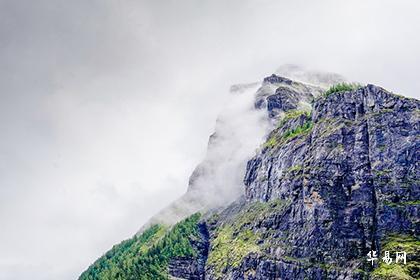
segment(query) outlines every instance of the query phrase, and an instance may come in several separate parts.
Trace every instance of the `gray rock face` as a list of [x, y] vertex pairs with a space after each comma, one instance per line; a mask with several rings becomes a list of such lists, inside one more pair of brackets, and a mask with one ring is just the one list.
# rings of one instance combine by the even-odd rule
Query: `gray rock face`
[[[373, 268], [366, 260], [366, 254], [372, 250], [381, 252], [384, 240], [394, 234], [418, 237], [420, 232], [419, 219], [420, 183], [419, 172], [420, 101], [399, 96], [373, 85], [368, 85], [357, 90], [333, 93], [328, 96], [322, 94], [322, 89], [274, 75], [264, 79], [255, 96], [254, 108], [266, 111], [273, 125], [266, 142], [247, 163], [244, 179], [244, 196], [221, 210], [207, 212], [200, 227], [200, 239], [191, 241], [198, 253], [195, 258], [175, 258], [169, 264], [169, 275], [175, 279], [329, 279], [369, 279]], [[202, 179], [214, 177], [216, 173], [204, 163], [197, 167], [190, 179], [189, 194], [194, 193], [203, 199], [199, 186]], [[209, 150], [219, 149], [220, 131], [210, 137]], [[192, 197], [189, 205], [201, 201]]]
[[[419, 184], [419, 101], [394, 95], [377, 86], [369, 85], [354, 91], [335, 93], [327, 97], [319, 97], [314, 100], [311, 114], [297, 113], [290, 118], [284, 118], [270, 134], [267, 143], [257, 155], [248, 162], [245, 178], [245, 202], [227, 208], [210, 229], [210, 255], [221, 248], [211, 243], [220, 243], [221, 229], [228, 227], [233, 228], [232, 240], [240, 238], [241, 232], [248, 231], [257, 239], [258, 249], [253, 248], [235, 265], [228, 265], [222, 269], [222, 277], [212, 263], [206, 265], [206, 279], [368, 279], [373, 268], [364, 258], [370, 250], [381, 251], [382, 240], [391, 234], [419, 235], [418, 203], [420, 199]], [[268, 203], [277, 201], [283, 204], [280, 208], [272, 206], [269, 210], [238, 225], [236, 220], [242, 220], [248, 206], [257, 203]], [[287, 107], [280, 107], [286, 112], [294, 109]], [[273, 96], [266, 96], [269, 101]]]
[[[313, 99], [311, 92], [293, 88], [293, 81], [270, 75], [259, 90], [255, 105], [266, 109], [272, 119], [278, 122], [260, 151], [248, 162], [244, 179], [245, 196], [218, 213], [204, 220], [209, 230], [208, 245], [208, 255], [200, 259], [205, 261], [204, 269], [192, 269], [195, 260], [178, 260], [172, 264], [171, 275], [187, 279], [368, 279], [373, 268], [366, 260], [366, 255], [371, 249], [380, 252], [384, 238], [393, 234], [401, 234], [418, 237], [420, 232], [418, 210], [420, 197], [419, 182], [419, 101], [395, 95], [377, 86], [369, 85], [354, 91], [339, 92]], [[313, 100], [311, 113], [298, 110], [297, 104]], [[269, 92], [267, 88], [274, 84], [278, 88]]]
[[260, 88], [258, 89], [255, 102], [255, 108], [267, 110], [270, 118], [278, 119], [280, 113], [290, 110], [298, 109], [304, 107], [309, 107], [311, 102], [315, 96], [318, 96], [323, 90], [319, 87], [293, 81], [287, 78], [281, 77], [274, 74], [265, 78]]
[[[276, 75], [265, 78], [258, 90], [252, 85], [235, 86], [236, 96], [253, 91], [250, 99], [237, 108], [233, 107], [218, 121], [215, 132], [210, 138], [207, 156], [190, 177], [188, 192], [158, 216], [158, 222], [163, 223], [202, 210], [203, 215], [198, 227], [199, 235], [189, 236], [190, 242], [197, 254], [193, 257], [172, 258], [166, 268], [170, 279], [208, 280], [225, 279], [235, 280], [288, 279], [372, 279], [373, 266], [366, 259], [367, 253], [372, 250], [381, 253], [391, 239], [406, 242], [412, 247], [409, 270], [400, 270], [397, 278], [386, 277], [381, 279], [420, 279], [420, 216], [419, 160], [420, 152], [420, 101], [393, 94], [375, 85], [367, 85], [356, 90], [331, 93], [327, 96], [320, 87], [301, 83]], [[264, 144], [252, 154], [259, 142], [254, 134], [263, 134], [264, 130], [253, 130], [249, 128], [271, 122], [271, 129]], [[315, 81], [321, 79], [327, 84], [342, 77], [331, 75], [325, 76], [315, 73], [309, 77]], [[233, 202], [226, 200], [232, 188], [242, 188], [243, 196], [234, 194]], [[256, 115], [246, 120], [246, 114]], [[249, 110], [254, 104], [255, 110]]]
[[264, 80], [262, 80], [266, 83], [273, 83], [271, 84], [282, 83], [288, 85], [292, 85], [293, 81], [287, 78], [275, 75], [276, 74], [272, 74], [271, 76], [264, 78]]
[[276, 93], [267, 97], [267, 109], [269, 113], [269, 117], [273, 118], [277, 116], [279, 112], [293, 110], [297, 110], [302, 103], [308, 103], [312, 100], [313, 96], [309, 91], [299, 92], [292, 89], [288, 88], [279, 87], [275, 92]]
[[[268, 138], [276, 139], [275, 145], [265, 148], [249, 162], [244, 180], [247, 201], [269, 201], [277, 199], [288, 201], [290, 206], [251, 228], [255, 231], [271, 232], [275, 240], [263, 258], [260, 254], [243, 261], [240, 272], [233, 273], [233, 279], [242, 279], [249, 263], [257, 273], [254, 279], [325, 279], [357, 279], [362, 276], [355, 269], [370, 270], [363, 258], [370, 250], [380, 251], [382, 239], [391, 233], [419, 235], [418, 203], [420, 199], [419, 182], [419, 101], [397, 96], [375, 86], [369, 85], [356, 91], [336, 93], [326, 98], [319, 98], [314, 103], [311, 117], [303, 115], [290, 120], [273, 131]], [[318, 269], [302, 270], [305, 264], [301, 261], [290, 261], [290, 259], [307, 261], [318, 265]], [[300, 133], [289, 133], [302, 127], [306, 122], [308, 130]], [[327, 272], [321, 268], [327, 263], [331, 266]]]

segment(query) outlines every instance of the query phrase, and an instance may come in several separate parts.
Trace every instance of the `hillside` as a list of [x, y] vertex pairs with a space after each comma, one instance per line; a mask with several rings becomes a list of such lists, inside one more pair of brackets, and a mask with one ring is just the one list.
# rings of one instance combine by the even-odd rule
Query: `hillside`
[[[178, 208], [181, 214], [171, 223], [160, 217], [155, 218], [134, 237], [115, 246], [86, 270], [78, 279], [322, 279], [420, 279], [419, 208], [420, 204], [419, 173], [420, 120], [419, 101], [394, 94], [374, 85], [341, 84], [330, 89], [272, 74], [260, 84], [245, 88], [253, 92], [253, 110], [264, 114], [268, 132], [265, 141], [247, 158], [248, 149], [235, 158], [242, 169], [241, 182], [235, 185], [235, 192], [223, 187], [217, 163], [211, 152], [218, 140], [227, 137], [226, 130], [216, 131], [210, 140], [208, 156], [191, 177], [189, 190], [186, 195], [163, 212], [169, 213]], [[379, 260], [373, 265], [367, 261], [367, 254], [372, 250], [379, 253], [379, 259], [389, 250], [394, 258], [397, 251], [406, 251], [408, 263], [387, 265]], [[206, 200], [206, 195], [216, 197], [225, 193], [232, 194], [227, 201], [213, 203], [214, 199]], [[329, 83], [335, 76], [328, 76]], [[237, 133], [241, 137], [248, 135]]]

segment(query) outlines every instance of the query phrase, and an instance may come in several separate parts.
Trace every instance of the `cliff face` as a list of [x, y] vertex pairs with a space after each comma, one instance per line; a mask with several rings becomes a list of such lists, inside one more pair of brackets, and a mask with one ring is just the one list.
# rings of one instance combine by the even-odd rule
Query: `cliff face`
[[315, 100], [311, 114], [303, 112], [294, 112], [294, 116], [281, 122], [271, 133], [264, 149], [248, 162], [245, 178], [245, 194], [247, 203], [277, 201], [286, 205], [279, 211], [271, 211], [269, 215], [250, 222], [244, 227], [259, 235], [257, 242], [263, 243], [257, 253], [249, 255], [237, 269], [232, 270], [232, 279], [254, 275], [252, 279], [303, 279], [308, 276], [313, 279], [336, 278], [359, 279], [371, 268], [364, 257], [371, 249], [381, 253], [382, 242], [391, 235], [419, 236], [419, 181], [418, 170], [419, 104], [417, 100], [403, 98], [389, 93], [378, 87], [369, 85], [354, 91], [340, 92]]
[[[257, 90], [253, 103], [256, 109], [266, 114], [272, 127], [266, 141], [244, 166], [243, 194], [228, 205], [216, 209], [206, 208], [193, 228], [190, 218], [152, 238], [162, 249], [153, 251], [155, 245], [150, 245], [146, 251], [154, 261], [163, 251], [169, 257], [156, 268], [152, 278], [142, 276], [142, 271], [121, 273], [126, 276], [118, 279], [164, 279], [168, 277], [178, 279], [418, 279], [420, 275], [419, 207], [420, 203], [419, 176], [419, 141], [420, 121], [419, 101], [396, 95], [372, 85], [336, 92], [325, 92], [322, 88], [301, 83], [274, 75], [266, 78]], [[373, 266], [366, 259], [366, 254], [373, 249], [382, 258], [384, 250], [407, 252], [407, 266], [393, 265], [391, 270], [381, 264]], [[214, 170], [202, 165], [192, 175], [190, 191], [200, 192], [199, 182]], [[115, 266], [122, 271], [127, 271], [118, 263], [129, 263], [116, 255]], [[88, 270], [81, 279], [106, 279], [94, 276]], [[189, 231], [175, 231], [187, 222]], [[171, 240], [176, 243], [161, 243], [162, 238]], [[176, 244], [179, 239], [183, 249], [179, 249]], [[106, 271], [107, 265], [97, 270]], [[175, 253], [167, 248], [175, 248]], [[139, 249], [140, 255], [146, 252]], [[135, 258], [132, 262], [135, 271]], [[132, 278], [126, 275], [138, 275]]]
[[[271, 111], [279, 108], [286, 114], [282, 117], [259, 153], [248, 162], [245, 177], [245, 200], [232, 206], [208, 222], [211, 234], [209, 258], [205, 279], [357, 279], [370, 278], [373, 267], [366, 260], [366, 255], [371, 249], [380, 252], [391, 238], [419, 238], [419, 176], [418, 172], [419, 102], [392, 94], [376, 86], [370, 85], [356, 90], [333, 93], [329, 96], [320, 96], [313, 101], [311, 111], [297, 110], [295, 99], [290, 97], [290, 91], [276, 90], [274, 94], [266, 97], [267, 108], [270, 116], [276, 116]], [[288, 101], [286, 106], [268, 106], [269, 102], [277, 94]], [[418, 267], [418, 251], [412, 251], [411, 262]], [[405, 275], [409, 279], [418, 276], [418, 270], [413, 269]]]

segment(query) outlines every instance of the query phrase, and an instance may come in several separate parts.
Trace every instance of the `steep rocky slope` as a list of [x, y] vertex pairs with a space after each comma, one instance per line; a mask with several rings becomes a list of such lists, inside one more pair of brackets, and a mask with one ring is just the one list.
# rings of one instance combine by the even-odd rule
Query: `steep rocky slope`
[[[233, 279], [252, 275], [257, 279], [303, 279], [307, 277], [336, 279], [340, 277], [351, 279], [362, 278], [370, 268], [365, 257], [370, 250], [380, 252], [386, 239], [397, 236], [418, 237], [419, 229], [419, 180], [418, 173], [419, 101], [393, 95], [376, 86], [370, 85], [354, 91], [335, 93], [327, 97], [321, 97], [314, 101], [312, 113], [300, 112], [290, 112], [291, 117], [282, 120], [277, 128], [271, 132], [264, 149], [248, 162], [245, 180], [245, 194], [247, 203], [277, 201], [285, 206], [259, 219], [254, 219], [237, 231], [250, 230], [258, 236], [259, 249], [248, 257], [236, 268], [230, 268]], [[217, 229], [214, 238], [219, 238]]]
[[[314, 96], [318, 96], [323, 91], [322, 87], [294, 81], [284, 77], [272, 75], [259, 82], [247, 84], [240, 84], [232, 86], [230, 90], [230, 97], [227, 104], [219, 116], [216, 122], [215, 132], [210, 136], [206, 155], [204, 159], [196, 168], [190, 178], [187, 192], [180, 198], [152, 218], [140, 232], [154, 223], [172, 224], [198, 211], [206, 211], [213, 208], [224, 207], [243, 194], [243, 179], [247, 161], [253, 154], [271, 128], [271, 119], [275, 119], [282, 117], [285, 110], [310, 108], [310, 103]], [[289, 70], [290, 75], [295, 73]]]
[[[195, 215], [172, 226], [157, 225], [154, 231], [147, 230], [130, 240], [119, 244], [82, 274], [81, 279], [337, 279], [420, 279], [419, 207], [420, 203], [419, 176], [419, 101], [396, 95], [374, 85], [370, 85], [326, 94], [322, 88], [301, 83], [275, 75], [265, 78], [255, 94], [254, 107], [266, 113], [273, 127], [267, 138], [244, 168], [243, 195], [236, 198], [233, 203], [217, 208], [207, 207], [202, 210], [202, 216]], [[395, 264], [388, 265], [378, 262], [373, 266], [366, 260], [366, 254], [372, 250], [379, 252], [382, 258], [384, 250], [407, 252], [407, 265]], [[189, 184], [194, 185], [194, 181], [204, 173], [196, 171]]]

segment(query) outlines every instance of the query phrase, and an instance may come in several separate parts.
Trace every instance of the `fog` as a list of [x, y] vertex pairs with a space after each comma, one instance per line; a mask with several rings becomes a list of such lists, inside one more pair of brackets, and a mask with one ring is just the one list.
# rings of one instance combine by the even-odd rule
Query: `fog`
[[247, 163], [261, 146], [271, 126], [266, 110], [254, 108], [258, 89], [262, 86], [262, 81], [253, 83], [233, 85], [221, 111], [217, 117], [214, 133], [210, 135], [206, 154], [203, 160], [196, 166], [189, 179], [187, 193], [155, 215], [140, 229], [139, 234], [151, 224], [160, 224], [171, 225], [199, 211], [204, 212], [215, 211], [228, 205], [245, 193], [243, 181]]
[[221, 1], [47, 0], [0, 0], [0, 171], [0, 279], [74, 279], [92, 262], [114, 244], [134, 234], [147, 220], [185, 192], [188, 185], [188, 177], [205, 156], [209, 135], [213, 133], [217, 117], [229, 101], [229, 89], [232, 84], [260, 81], [286, 63], [302, 64], [309, 68], [339, 73], [350, 80], [380, 85], [397, 93], [418, 98], [420, 90], [417, 76], [420, 71], [419, 4], [417, 0], [326, 1], [245, 1]]

